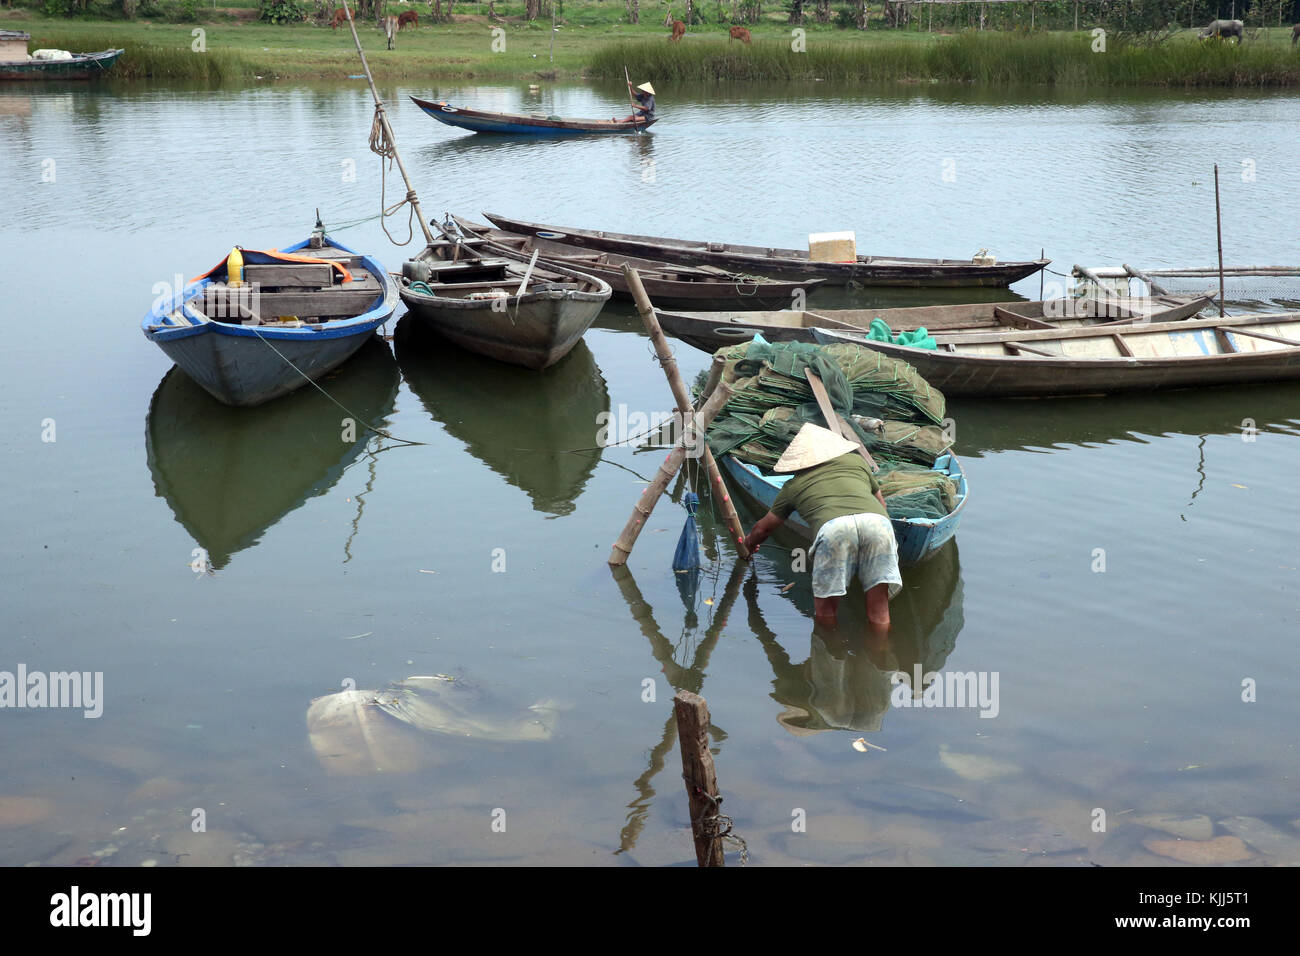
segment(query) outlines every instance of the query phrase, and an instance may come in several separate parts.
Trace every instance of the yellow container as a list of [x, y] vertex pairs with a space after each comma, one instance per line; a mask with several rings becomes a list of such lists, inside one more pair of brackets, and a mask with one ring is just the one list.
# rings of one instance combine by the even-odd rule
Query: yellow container
[[239, 248], [235, 247], [228, 256], [227, 261], [227, 270], [228, 274], [227, 283], [228, 287], [240, 287], [243, 283], [243, 272], [244, 264], [242, 254]]

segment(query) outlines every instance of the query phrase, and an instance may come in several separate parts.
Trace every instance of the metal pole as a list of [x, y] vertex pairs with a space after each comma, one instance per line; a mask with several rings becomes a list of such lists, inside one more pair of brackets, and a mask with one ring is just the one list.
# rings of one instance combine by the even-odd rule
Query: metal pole
[[342, 0], [357, 50], [359, 54], [380, 122], [389, 143], [393, 149], [394, 158], [407, 188], [407, 197], [411, 203], [427, 243], [432, 244], [434, 240], [403, 162], [396, 148], [395, 139], [381, 100], [378, 94], [356, 30], [355, 23], [347, 4], [347, 0]]
[[1222, 242], [1220, 197], [1219, 184], [1219, 172], [1217, 162], [1214, 166], [1215, 188], [1216, 222], [1216, 228], [1218, 248], [1219, 278], [1219, 309], [1221, 318], [1225, 315], [1224, 300], [1225, 296], [1224, 289], [1223, 255]]

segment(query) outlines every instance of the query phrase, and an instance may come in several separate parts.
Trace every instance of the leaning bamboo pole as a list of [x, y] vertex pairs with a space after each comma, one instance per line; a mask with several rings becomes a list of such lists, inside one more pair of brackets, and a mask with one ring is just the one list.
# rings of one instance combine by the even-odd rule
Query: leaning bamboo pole
[[697, 442], [704, 442], [708, 425], [731, 397], [734, 389], [728, 382], [720, 382], [709, 400], [683, 427], [682, 436], [672, 451], [660, 466], [655, 477], [643, 492], [623, 530], [614, 544], [608, 560], [611, 566], [623, 565], [659, 499], [680, 468], [687, 455], [687, 449]]
[[[693, 408], [690, 397], [678, 371], [675, 357], [659, 324], [652, 304], [637, 272], [631, 265], [623, 263], [622, 271], [670, 386], [683, 424], [690, 418]], [[725, 522], [736, 545], [739, 556], [748, 559], [749, 552], [744, 543], [745, 533], [712, 452], [701, 434], [700, 439], [701, 454], [714, 499], [719, 505]]]
[[407, 189], [406, 201], [411, 203], [427, 243], [432, 244], [435, 240], [420, 207], [418, 198], [404, 164], [397, 150], [394, 135], [386, 114], [383, 103], [378, 93], [357, 33], [352, 13], [348, 7], [347, 0], [342, 0], [343, 8], [346, 14], [352, 34], [375, 105], [376, 116], [381, 124], [383, 132]]

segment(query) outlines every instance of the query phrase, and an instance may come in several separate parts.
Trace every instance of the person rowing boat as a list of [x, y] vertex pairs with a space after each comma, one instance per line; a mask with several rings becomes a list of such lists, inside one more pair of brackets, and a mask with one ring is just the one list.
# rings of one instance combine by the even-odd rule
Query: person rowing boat
[[633, 105], [633, 113], [624, 121], [628, 122], [643, 121], [647, 123], [654, 119], [655, 103], [655, 92], [651, 83], [647, 82], [635, 87], [629, 80], [628, 85], [630, 91], [636, 102]]
[[766, 515], [757, 522], [743, 541], [751, 554], [796, 510], [814, 531], [812, 577], [815, 622], [828, 629], [834, 629], [840, 598], [846, 594], [849, 581], [856, 576], [862, 583], [868, 620], [874, 629], [884, 632], [890, 626], [889, 601], [902, 587], [896, 540], [879, 484], [851, 442], [818, 425], [805, 423], [772, 469], [778, 473], [796, 473], [784, 485]]

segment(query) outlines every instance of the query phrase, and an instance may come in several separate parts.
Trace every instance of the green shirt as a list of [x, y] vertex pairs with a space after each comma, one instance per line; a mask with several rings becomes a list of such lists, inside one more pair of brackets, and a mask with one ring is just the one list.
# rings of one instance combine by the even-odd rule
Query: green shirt
[[822, 464], [797, 472], [784, 484], [770, 510], [784, 520], [797, 511], [812, 529], [814, 538], [826, 522], [838, 517], [866, 513], [888, 516], [875, 496], [880, 485], [858, 453], [847, 453]]

